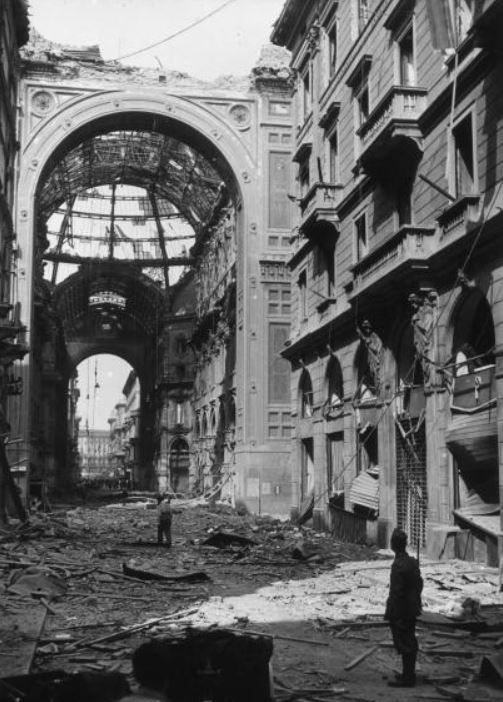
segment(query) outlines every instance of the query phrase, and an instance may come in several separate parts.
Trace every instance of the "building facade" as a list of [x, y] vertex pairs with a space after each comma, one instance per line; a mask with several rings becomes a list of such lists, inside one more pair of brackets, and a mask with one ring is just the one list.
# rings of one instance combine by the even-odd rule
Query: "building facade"
[[502, 213], [503, 141], [498, 129], [503, 109], [501, 93], [502, 65], [497, 57], [497, 35], [503, 25], [502, 2], [367, 0], [304, 2], [288, 0], [275, 26], [272, 41], [291, 50], [294, 74], [296, 195], [298, 205], [289, 265], [292, 283], [292, 329], [282, 353], [292, 367], [291, 402], [295, 429], [294, 470], [299, 486], [298, 503], [312, 499], [316, 523], [353, 524], [385, 545], [397, 523], [409, 533], [410, 540], [437, 558], [456, 524], [460, 532], [448, 544], [468, 538], [467, 552], [494, 563], [502, 549], [501, 528], [503, 418], [503, 302]]
[[[16, 164], [18, 149], [17, 137], [19, 65], [19, 50], [28, 40], [28, 20], [27, 3], [23, 0], [7, 0], [0, 5], [0, 214], [0, 439], [2, 443], [15, 438], [18, 427], [18, 418], [9, 414], [7, 406], [9, 397], [22, 392], [22, 383], [19, 369], [21, 361], [27, 350], [24, 337], [24, 330], [19, 317], [19, 310], [11, 304], [11, 293], [15, 283], [13, 272], [16, 249], [14, 219]], [[17, 450], [11, 451], [8, 443], [5, 449], [13, 464], [9, 471], [5, 465], [0, 472], [0, 520], [5, 519], [9, 504], [8, 494], [13, 492], [14, 485], [23, 479], [25, 465], [16, 462], [19, 457]]]
[[79, 431], [78, 440], [78, 446], [80, 470], [80, 479], [88, 481], [100, 481], [109, 480], [114, 477], [111, 466], [110, 453], [110, 435], [107, 430], [89, 429], [84, 429]]
[[109, 469], [114, 476], [123, 486], [132, 487], [139, 483], [141, 476], [141, 467], [138, 454], [139, 423], [141, 399], [141, 387], [136, 373], [133, 369], [129, 374], [122, 390], [122, 397], [115, 405], [112, 413], [108, 421], [110, 429], [108, 447]]
[[[288, 514], [295, 492], [290, 473], [290, 430], [289, 365], [279, 354], [290, 325], [289, 273], [287, 266], [290, 232], [290, 157], [292, 142], [290, 75], [286, 51], [269, 46], [249, 77], [210, 84], [175, 73], [137, 69], [103, 61], [96, 46], [80, 48], [53, 45], [34, 33], [24, 52], [20, 99], [23, 110], [19, 124], [20, 158], [17, 216], [19, 255], [15, 263], [18, 284], [13, 298], [30, 333], [31, 354], [24, 366], [25, 390], [10, 409], [21, 418], [19, 452], [31, 472], [61, 477], [67, 467], [57, 444], [63, 433], [63, 419], [57, 412], [62, 403], [49, 397], [38, 350], [46, 344], [47, 373], [57, 370], [66, 388], [79, 362], [96, 353], [113, 353], [127, 361], [136, 372], [141, 388], [136, 455], [139, 487], [155, 489], [188, 488], [244, 501], [251, 510]], [[39, 438], [39, 418], [61, 429]]]

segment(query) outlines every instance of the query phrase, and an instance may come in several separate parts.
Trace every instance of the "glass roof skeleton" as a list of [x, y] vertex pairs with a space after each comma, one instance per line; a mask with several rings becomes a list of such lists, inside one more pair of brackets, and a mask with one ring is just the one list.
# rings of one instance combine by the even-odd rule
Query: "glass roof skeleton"
[[49, 246], [43, 258], [50, 263], [45, 274], [55, 283], [59, 282], [80, 263], [95, 259], [130, 261], [140, 265], [144, 273], [168, 286], [168, 267], [190, 264], [188, 252], [197, 234], [211, 217], [222, 187], [222, 178], [205, 157], [183, 142], [155, 131], [130, 131], [124, 130], [93, 136], [67, 152], [52, 169], [38, 190], [38, 209], [41, 220], [47, 223]]

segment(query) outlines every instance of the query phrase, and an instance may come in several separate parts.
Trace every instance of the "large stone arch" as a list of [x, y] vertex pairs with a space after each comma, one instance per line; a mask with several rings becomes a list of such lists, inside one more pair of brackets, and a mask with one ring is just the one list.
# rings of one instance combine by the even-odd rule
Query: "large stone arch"
[[69, 145], [94, 124], [116, 124], [123, 114], [130, 116], [133, 123], [143, 115], [156, 116], [166, 124], [170, 124], [178, 134], [183, 127], [188, 128], [190, 136], [196, 138], [198, 147], [220, 154], [229, 167], [229, 173], [234, 179], [242, 206], [241, 215], [238, 221], [237, 239], [241, 254], [245, 253], [248, 220], [257, 198], [251, 185], [257, 178], [256, 167], [250, 153], [234, 131], [219, 117], [206, 107], [180, 96], [156, 94], [153, 90], [138, 92], [115, 90], [95, 93], [78, 97], [64, 104], [60, 110], [49, 117], [32, 133], [21, 151], [17, 204], [17, 236], [20, 247], [18, 265], [20, 276], [18, 295], [22, 308], [23, 321], [31, 322], [31, 312], [29, 308], [32, 292], [31, 280], [33, 267], [33, 230], [35, 223], [35, 200], [37, 187], [44, 169], [54, 153], [65, 144]]
[[[173, 133], [208, 156], [217, 158], [234, 190], [233, 194], [239, 206], [236, 228], [238, 251], [237, 288], [242, 300], [241, 329], [246, 329], [249, 311], [248, 276], [258, 273], [258, 264], [249, 254], [249, 248], [258, 244], [248, 242], [247, 231], [256, 233], [256, 225], [252, 220], [259, 208], [258, 170], [251, 153], [238, 134], [218, 115], [205, 105], [189, 98], [163, 93], [155, 89], [139, 90], [124, 90], [118, 89], [81, 94], [64, 103], [60, 109], [46, 118], [26, 138], [20, 153], [17, 192], [17, 237], [18, 243], [16, 300], [21, 321], [26, 327], [26, 342], [30, 343], [30, 333], [33, 323], [33, 285], [37, 187], [45, 170], [55, 154], [62, 153], [95, 129], [114, 129], [118, 123], [134, 128], [148, 119], [161, 122], [165, 130], [172, 129]], [[22, 396], [12, 401], [22, 403], [18, 410], [23, 422], [20, 432], [28, 462], [30, 453], [30, 359], [26, 359], [23, 369], [25, 391]], [[238, 355], [238, 393], [242, 392], [243, 417], [246, 413], [247, 398], [243, 387], [239, 387], [249, 375], [249, 355], [245, 353], [244, 334], [238, 335], [237, 341]]]

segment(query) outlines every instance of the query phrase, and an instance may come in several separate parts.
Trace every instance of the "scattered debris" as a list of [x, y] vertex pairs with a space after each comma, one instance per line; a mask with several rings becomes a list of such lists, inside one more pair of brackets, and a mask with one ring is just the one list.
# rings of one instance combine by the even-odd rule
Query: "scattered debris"
[[[174, 501], [173, 548], [157, 548], [155, 510], [144, 509], [145, 495], [140, 503], [131, 502], [126, 510], [113, 504], [36, 514], [26, 525], [13, 523], [0, 531], [0, 631], [0, 672], [9, 673], [20, 639], [10, 638], [14, 620], [28, 609], [45, 617], [45, 627], [31, 638], [34, 673], [64, 669], [68, 675], [79, 671], [131, 673], [131, 655], [135, 647], [152, 637], [180, 635], [187, 627], [229, 631], [267, 637], [279, 643], [274, 660], [288, 665], [287, 686], [276, 689], [277, 701], [330, 699], [341, 695], [352, 700], [367, 698], [362, 680], [377, 671], [392, 670], [397, 661], [390, 639], [380, 641], [389, 624], [381, 619], [389, 581], [390, 555], [368, 547], [334, 541], [330, 535], [317, 533], [310, 528], [266, 516], [239, 515], [227, 505]], [[503, 643], [503, 593], [497, 593], [497, 570], [457, 561], [423, 561], [425, 612], [418, 622], [420, 675], [427, 684], [465, 690], [484, 656], [490, 658]], [[465, 607], [462, 620], [444, 616], [443, 612], [454, 594]], [[320, 668], [342, 671], [347, 660], [347, 679], [320, 675]], [[43, 576], [58, 584], [54, 593], [29, 578]], [[9, 630], [2, 628], [2, 620], [9, 621]], [[442, 694], [432, 687], [430, 694]], [[297, 548], [299, 558], [291, 558]]]
[[143, 580], [181, 581], [186, 582], [206, 582], [212, 580], [205, 572], [199, 571], [180, 574], [165, 574], [149, 570], [140, 569], [124, 563], [122, 567], [125, 575]]

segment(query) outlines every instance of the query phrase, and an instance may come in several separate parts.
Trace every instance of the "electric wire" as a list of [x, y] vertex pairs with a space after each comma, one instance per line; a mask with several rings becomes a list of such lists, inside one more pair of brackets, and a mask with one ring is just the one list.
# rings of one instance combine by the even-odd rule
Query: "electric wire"
[[197, 26], [221, 11], [227, 6], [236, 1], [237, 0], [228, 0], [204, 16], [194, 21], [193, 22], [168, 36], [163, 39], [137, 50], [120, 56], [111, 60], [118, 61], [132, 57], [168, 42], [169, 41], [185, 33], [196, 26]]

